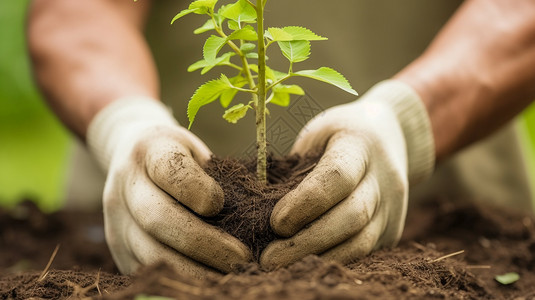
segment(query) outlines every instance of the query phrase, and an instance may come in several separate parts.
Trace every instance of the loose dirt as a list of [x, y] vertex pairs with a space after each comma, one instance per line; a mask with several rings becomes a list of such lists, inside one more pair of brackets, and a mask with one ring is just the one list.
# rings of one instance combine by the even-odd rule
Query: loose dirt
[[[118, 275], [104, 240], [101, 213], [59, 212], [45, 216], [28, 202], [8, 211], [0, 211], [0, 299], [26, 299], [30, 298], [71, 299], [90, 297], [109, 299], [131, 299], [141, 294], [171, 297], [177, 299], [382, 299], [390, 298], [473, 299], [535, 299], [535, 219], [530, 215], [520, 215], [489, 207], [482, 208], [471, 204], [458, 205], [447, 199], [440, 199], [409, 209], [404, 237], [397, 248], [379, 250], [347, 266], [323, 260], [316, 256], [310, 256], [288, 267], [269, 273], [262, 272], [256, 264], [243, 266], [236, 273], [199, 280], [176, 273], [164, 264], [148, 266], [133, 276]], [[510, 285], [501, 285], [493, 277], [508, 272], [517, 272], [521, 279]], [[42, 274], [57, 243], [60, 248], [46, 275]]]

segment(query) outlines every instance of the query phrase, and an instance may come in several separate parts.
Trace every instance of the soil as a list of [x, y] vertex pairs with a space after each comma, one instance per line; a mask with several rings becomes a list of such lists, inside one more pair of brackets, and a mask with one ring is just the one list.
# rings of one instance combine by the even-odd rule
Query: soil
[[213, 157], [206, 169], [207, 173], [218, 181], [223, 190], [225, 199], [223, 210], [215, 218], [204, 218], [209, 223], [219, 227], [236, 237], [251, 249], [254, 257], [257, 262], [263, 249], [272, 241], [277, 238], [270, 226], [270, 215], [276, 203], [286, 194], [299, 184], [313, 168], [318, 160], [319, 155], [312, 155], [302, 158], [296, 156], [288, 157], [284, 159], [270, 156], [268, 160], [268, 185], [263, 184], [256, 180], [256, 161], [250, 160], [240, 160], [229, 158], [224, 159]]
[[[381, 299], [389, 298], [474, 299], [535, 299], [535, 220], [532, 215], [521, 215], [490, 207], [481, 207], [471, 204], [458, 205], [448, 199], [440, 199], [409, 209], [404, 237], [397, 248], [379, 250], [347, 266], [323, 260], [316, 256], [310, 256], [288, 267], [268, 273], [261, 271], [256, 264], [242, 266], [236, 273], [199, 280], [178, 274], [164, 264], [148, 266], [133, 276], [118, 275], [104, 239], [101, 213], [62, 212], [46, 215], [40, 212], [28, 201], [9, 211], [0, 211], [0, 299], [74, 299], [88, 297], [111, 299], [131, 299], [140, 294], [163, 296], [181, 299]], [[509, 285], [501, 285], [493, 277], [508, 272], [516, 272], [521, 276], [518, 281]], [[58, 243], [60, 247], [50, 267], [46, 267]], [[308, 167], [299, 166], [305, 173]], [[223, 162], [215, 166], [226, 166]]]

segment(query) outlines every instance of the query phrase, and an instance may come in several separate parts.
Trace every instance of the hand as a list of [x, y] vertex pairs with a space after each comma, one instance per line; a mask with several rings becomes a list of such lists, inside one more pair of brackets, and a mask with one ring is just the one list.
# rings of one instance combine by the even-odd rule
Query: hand
[[232, 236], [202, 221], [195, 213], [202, 216], [212, 216], [217, 214], [223, 206], [223, 193], [217, 182], [206, 174], [200, 166], [209, 160], [211, 154], [206, 145], [190, 132], [179, 126], [166, 109], [157, 101], [145, 99], [123, 99], [115, 102], [104, 108], [93, 120], [88, 131], [88, 143], [102, 165], [108, 172], [104, 193], [104, 215], [106, 239], [119, 270], [123, 273], [133, 273], [139, 266], [164, 261], [172, 265], [182, 273], [188, 273], [197, 277], [203, 277], [214, 269], [229, 273], [234, 265], [249, 262], [252, 256], [248, 248]]
[[314, 254], [343, 263], [348, 263], [382, 246], [394, 246], [399, 240], [403, 230], [407, 206], [409, 179], [411, 184], [431, 175], [434, 163], [433, 139], [426, 110], [419, 98], [408, 86], [396, 81], [387, 81], [376, 86], [359, 101], [329, 109], [309, 122], [301, 132], [291, 152], [303, 155], [310, 151], [324, 150], [323, 155], [315, 168], [300, 184], [277, 203], [271, 215], [271, 226], [277, 234], [287, 238], [272, 242], [264, 251], [261, 257], [261, 265], [270, 269], [290, 264], [310, 254]]

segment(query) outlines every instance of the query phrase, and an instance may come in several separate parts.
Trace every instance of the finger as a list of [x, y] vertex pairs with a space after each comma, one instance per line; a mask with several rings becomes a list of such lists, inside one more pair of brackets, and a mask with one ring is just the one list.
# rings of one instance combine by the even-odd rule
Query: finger
[[141, 228], [156, 239], [192, 259], [224, 272], [230, 272], [235, 265], [249, 262], [252, 256], [251, 251], [234, 237], [218, 228], [204, 222], [181, 205], [163, 191], [152, 184], [148, 178], [143, 177], [132, 187], [126, 188], [123, 192], [128, 200], [128, 206], [132, 215]]
[[378, 246], [378, 241], [384, 230], [386, 222], [386, 215], [381, 209], [379, 212], [366, 227], [365, 227], [358, 234], [332, 249], [326, 252], [321, 255], [324, 259], [337, 261], [343, 264], [347, 264], [355, 261], [355, 260], [368, 254]]
[[372, 177], [368, 175], [351, 195], [318, 219], [292, 237], [284, 240], [278, 240], [271, 243], [264, 251], [261, 257], [261, 265], [268, 269], [272, 269], [292, 263], [310, 254], [319, 254], [343, 242], [358, 233], [362, 228], [368, 224], [375, 212], [379, 199], [378, 186], [376, 180]]
[[344, 134], [336, 134], [329, 141], [322, 157], [312, 172], [293, 190], [286, 195], [275, 205], [271, 217], [271, 226], [278, 235], [285, 237], [292, 236], [304, 226], [317, 218], [346, 197], [353, 191], [366, 171], [366, 154], [361, 145], [357, 140]]
[[146, 233], [131, 219], [132, 220], [127, 228], [127, 244], [133, 256], [131, 260], [137, 262], [127, 266], [133, 268], [126, 274], [130, 273], [136, 269], [141, 265], [150, 265], [159, 262], [164, 262], [168, 264], [181, 274], [185, 274], [197, 278], [205, 278], [208, 274], [212, 274], [216, 273], [215, 270], [209, 268], [187, 257], [159, 242]]
[[217, 182], [205, 172], [195, 160], [186, 148], [170, 139], [159, 139], [148, 147], [146, 157], [146, 166], [147, 172], [152, 181], [175, 199], [200, 215], [207, 216], [214, 216], [222, 209], [224, 200], [223, 191]]

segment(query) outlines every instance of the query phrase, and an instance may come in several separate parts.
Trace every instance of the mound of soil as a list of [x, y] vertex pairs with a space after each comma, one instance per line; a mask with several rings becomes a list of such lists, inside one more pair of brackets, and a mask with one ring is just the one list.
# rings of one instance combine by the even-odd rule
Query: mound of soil
[[[164, 264], [148, 266], [131, 277], [118, 274], [104, 239], [101, 213], [60, 212], [48, 215], [41, 214], [31, 203], [25, 203], [9, 211], [0, 211], [0, 299], [52, 298], [57, 299], [96, 297], [107, 299], [131, 299], [141, 294], [171, 297], [177, 299], [381, 299], [389, 298], [535, 299], [535, 219], [530, 215], [518, 215], [499, 209], [469, 205], [455, 205], [445, 200], [437, 200], [426, 205], [412, 208], [409, 212], [404, 237], [397, 248], [379, 250], [347, 266], [323, 260], [316, 256], [310, 256], [288, 267], [265, 273], [255, 264], [243, 266], [233, 274], [199, 280], [178, 274]], [[515, 271], [521, 276], [518, 281], [508, 286], [496, 282], [494, 276]], [[228, 167], [233, 173], [229, 181], [248, 180], [232, 167]], [[301, 169], [304, 175], [311, 167], [290, 163], [290, 169]], [[45, 268], [57, 244], [61, 245], [50, 267]], [[227, 168], [226, 163], [220, 161], [214, 168]], [[218, 222], [232, 214], [224, 213], [222, 218], [210, 221]], [[251, 193], [265, 194], [253, 188]], [[265, 225], [254, 224], [255, 230]], [[265, 217], [261, 223], [269, 224]], [[271, 178], [275, 185], [277, 179]]]
[[219, 227], [236, 237], [252, 250], [254, 258], [258, 260], [263, 249], [272, 241], [277, 238], [270, 226], [270, 215], [276, 203], [286, 194], [299, 184], [313, 168], [318, 160], [319, 155], [314, 155], [303, 158], [296, 156], [283, 158], [268, 157], [268, 185], [256, 181], [256, 161], [239, 160], [230, 158], [222, 159], [213, 157], [206, 169], [207, 173], [217, 181], [223, 189], [225, 200], [223, 210], [215, 218], [204, 218], [209, 223]]

